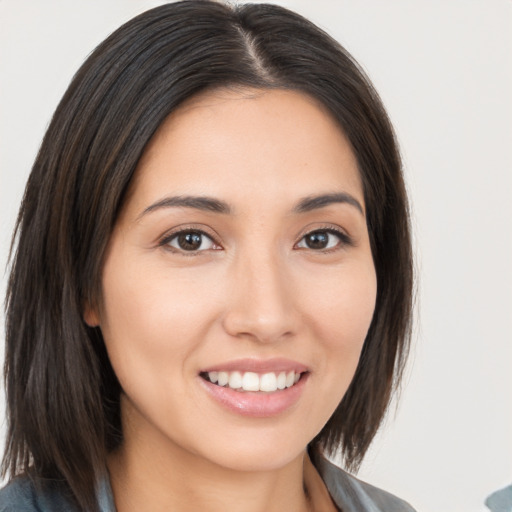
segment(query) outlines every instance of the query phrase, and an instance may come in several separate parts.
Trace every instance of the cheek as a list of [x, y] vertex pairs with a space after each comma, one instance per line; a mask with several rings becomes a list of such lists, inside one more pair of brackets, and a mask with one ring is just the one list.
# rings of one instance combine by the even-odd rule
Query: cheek
[[347, 271], [334, 272], [322, 280], [322, 286], [316, 286], [314, 294], [310, 292], [308, 297], [310, 316], [308, 323], [314, 328], [313, 338], [319, 341], [316, 347], [317, 353], [322, 353], [324, 364], [323, 371], [330, 386], [334, 381], [342, 382], [345, 387], [351, 381], [359, 360], [360, 355], [374, 312], [377, 291], [376, 278], [373, 262], [368, 262], [361, 265], [353, 265], [347, 266]]
[[[310, 344], [312, 351], [311, 355], [315, 365], [311, 378], [314, 385], [314, 398], [306, 422], [310, 422], [312, 437], [320, 432], [342, 400], [354, 376], [360, 357], [361, 352], [374, 312], [376, 296], [376, 278], [372, 260], [368, 259], [356, 262], [349, 261], [329, 272], [310, 272], [309, 286], [304, 285], [299, 293], [302, 303], [301, 308], [305, 315], [303, 325], [310, 329], [308, 338], [314, 342]], [[313, 281], [316, 286], [310, 286]]]
[[377, 288], [375, 271], [372, 263], [367, 262], [359, 265], [347, 265], [346, 269], [336, 270], [329, 274], [324, 275], [322, 280], [308, 294], [312, 310], [318, 320], [315, 324], [321, 329], [325, 327], [326, 333], [331, 332], [329, 338], [333, 337], [340, 342], [346, 341], [349, 345], [353, 343], [357, 344], [364, 340], [372, 318], [375, 306]]
[[163, 343], [166, 338], [180, 339], [175, 332], [182, 330], [189, 332], [193, 327], [197, 327], [197, 310], [205, 311], [208, 307], [207, 294], [203, 293], [211, 285], [203, 279], [198, 280], [193, 272], [177, 272], [160, 264], [140, 264], [136, 258], [132, 263], [129, 259], [118, 258], [111, 265], [108, 260], [105, 266], [103, 281], [104, 303], [103, 326], [113, 330], [123, 330], [130, 334], [144, 333], [143, 339], [161, 338]]
[[111, 362], [121, 384], [127, 393], [131, 386], [141, 386], [147, 391], [149, 386], [156, 385], [156, 380], [166, 381], [171, 385], [173, 381], [182, 378], [186, 369], [183, 364], [205, 337], [211, 321], [215, 316], [215, 303], [204, 289], [212, 284], [206, 280], [194, 281], [192, 273], [163, 271], [159, 266], [153, 265], [144, 266], [117, 258], [115, 262], [106, 262], [103, 280], [103, 309], [101, 317], [101, 327]]

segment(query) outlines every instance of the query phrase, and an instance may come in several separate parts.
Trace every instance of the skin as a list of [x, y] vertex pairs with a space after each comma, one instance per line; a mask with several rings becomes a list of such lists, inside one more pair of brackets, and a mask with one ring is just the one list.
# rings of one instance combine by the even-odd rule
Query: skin
[[[187, 102], [164, 122], [146, 149], [109, 243], [103, 274], [101, 310], [86, 308], [85, 321], [101, 327], [112, 364], [124, 391], [121, 404], [125, 442], [108, 462], [118, 511], [208, 510], [268, 511], [323, 509], [328, 505], [315, 503], [321, 480], [306, 475], [306, 483], [317, 489], [308, 503], [303, 487], [306, 446], [323, 427], [346, 392], [356, 368], [375, 305], [376, 279], [365, 219], [363, 191], [354, 154], [338, 125], [315, 100], [293, 91], [222, 90], [203, 94]], [[269, 359], [287, 358], [308, 366], [308, 377], [298, 401], [282, 413], [264, 418], [247, 417], [225, 408], [209, 396], [199, 373], [209, 367], [242, 358]], [[150, 207], [168, 196], [205, 196], [227, 202], [231, 211], [227, 214], [188, 207]], [[359, 203], [335, 202], [303, 213], [293, 210], [305, 196], [345, 193]], [[183, 251], [174, 233], [187, 228], [206, 232], [199, 250]], [[305, 234], [320, 230], [329, 243], [327, 249], [309, 248]], [[342, 235], [327, 234], [326, 229], [337, 229]]]

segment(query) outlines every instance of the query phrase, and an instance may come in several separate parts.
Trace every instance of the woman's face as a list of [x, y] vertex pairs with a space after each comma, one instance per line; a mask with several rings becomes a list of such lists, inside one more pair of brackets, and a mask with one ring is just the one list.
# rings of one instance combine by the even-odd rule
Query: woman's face
[[122, 408], [126, 442], [212, 462], [228, 468], [260, 470], [280, 467], [297, 457], [328, 420], [345, 393], [354, 374], [375, 306], [376, 279], [365, 219], [363, 192], [354, 154], [336, 123], [313, 99], [294, 91], [212, 91], [191, 100], [168, 118], [151, 141], [140, 161], [132, 187], [109, 242], [103, 274], [103, 302], [100, 310], [87, 309], [86, 321], [101, 327], [111, 362], [123, 389]]

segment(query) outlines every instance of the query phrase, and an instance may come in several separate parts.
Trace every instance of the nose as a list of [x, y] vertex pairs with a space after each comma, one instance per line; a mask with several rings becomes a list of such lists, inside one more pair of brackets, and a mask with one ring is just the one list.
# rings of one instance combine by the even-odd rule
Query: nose
[[292, 280], [284, 262], [274, 255], [252, 255], [248, 257], [241, 257], [234, 264], [235, 269], [232, 275], [230, 297], [223, 321], [224, 329], [233, 337], [252, 339], [261, 343], [273, 343], [293, 336], [298, 330], [300, 316], [296, 307], [296, 297]]

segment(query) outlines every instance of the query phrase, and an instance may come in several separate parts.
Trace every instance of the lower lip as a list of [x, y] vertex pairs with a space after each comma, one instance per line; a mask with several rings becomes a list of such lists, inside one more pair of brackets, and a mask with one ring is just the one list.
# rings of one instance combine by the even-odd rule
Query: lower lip
[[234, 390], [228, 387], [222, 387], [212, 383], [200, 377], [198, 377], [211, 397], [223, 406], [231, 411], [244, 416], [265, 418], [275, 416], [283, 413], [294, 406], [299, 399], [305, 387], [309, 374], [302, 375], [300, 380], [295, 384], [289, 388], [273, 392], [242, 392]]

